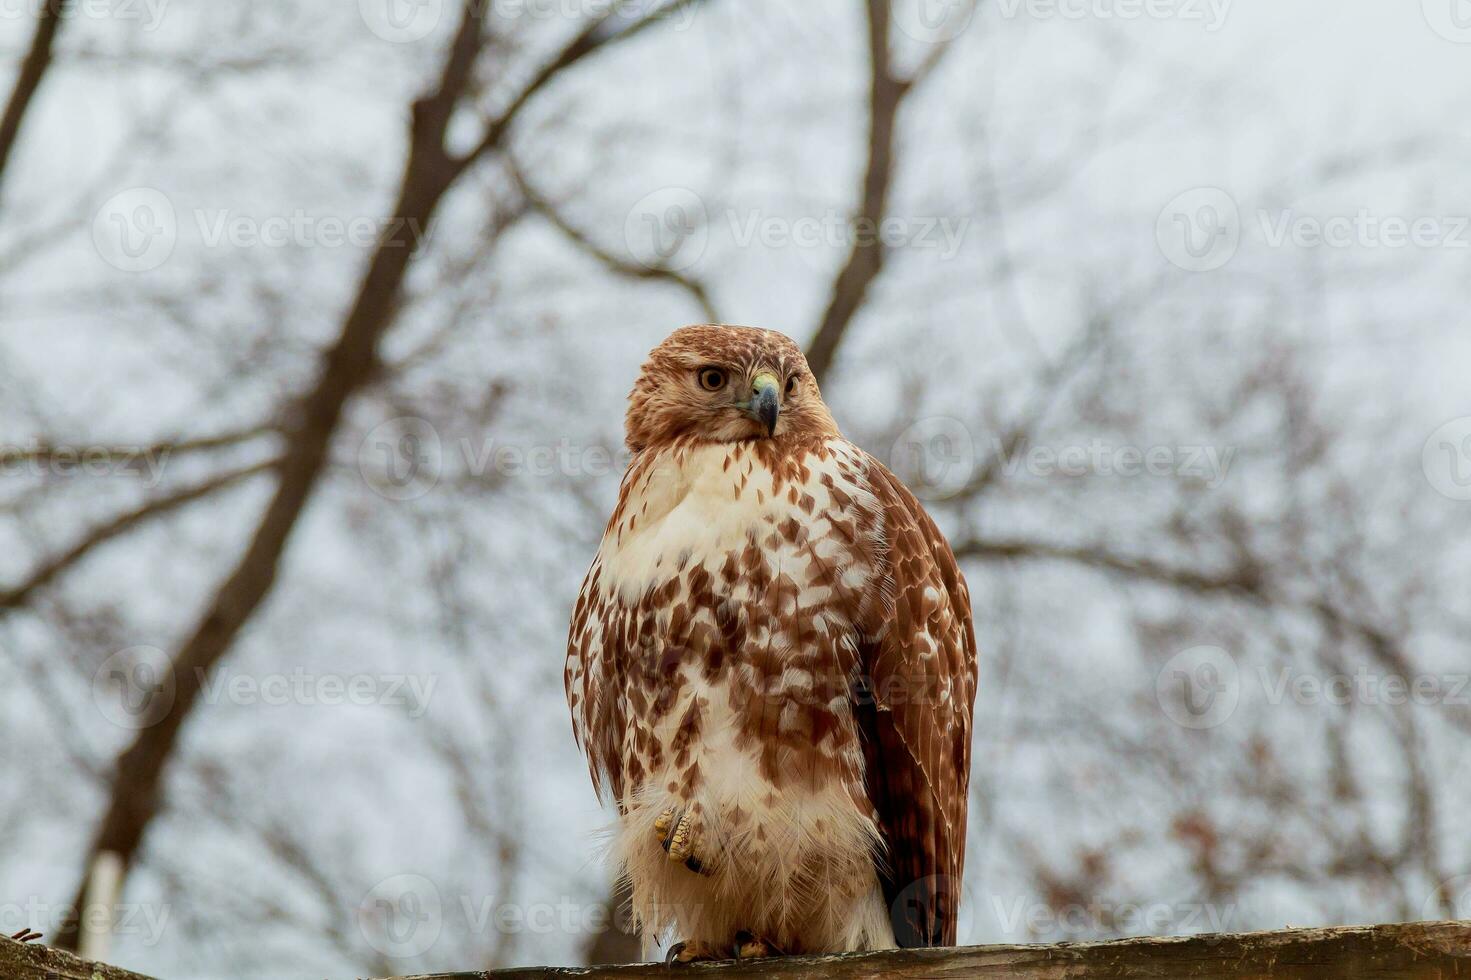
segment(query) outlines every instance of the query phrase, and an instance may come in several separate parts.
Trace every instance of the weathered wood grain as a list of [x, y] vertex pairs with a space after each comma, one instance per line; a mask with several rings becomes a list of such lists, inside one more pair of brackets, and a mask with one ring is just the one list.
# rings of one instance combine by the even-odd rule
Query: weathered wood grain
[[[397, 980], [512, 980], [551, 977], [576, 977], [598, 980], [683, 977], [728, 980], [768, 976], [781, 980], [842, 980], [986, 978], [1014, 980], [1327, 980], [1471, 980], [1471, 921], [1422, 923], [1171, 938], [1139, 938], [1106, 943], [984, 946], [704, 964], [674, 969], [658, 964], [581, 968], [535, 968], [431, 975]], [[82, 960], [60, 950], [0, 938], [0, 977], [4, 980], [151, 980], [139, 974]]]
[[720, 978], [772, 977], [781, 980], [842, 980], [984, 978], [1019, 980], [1362, 980], [1471, 980], [1471, 922], [1427, 923], [1170, 938], [1142, 938], [1103, 943], [964, 947], [701, 965], [674, 970], [659, 964], [571, 969], [529, 969], [438, 975], [418, 980], [514, 980], [547, 977], [573, 977], [614, 980], [678, 976]]
[[117, 968], [84, 960], [70, 953], [35, 943], [23, 944], [0, 935], [0, 980], [153, 980], [148, 977]]

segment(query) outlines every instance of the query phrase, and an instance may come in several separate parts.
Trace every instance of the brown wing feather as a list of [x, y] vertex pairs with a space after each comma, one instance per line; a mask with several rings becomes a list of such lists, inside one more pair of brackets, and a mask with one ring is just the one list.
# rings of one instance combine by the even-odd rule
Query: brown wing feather
[[954, 945], [964, 860], [972, 714], [976, 683], [976, 650], [968, 590], [948, 544], [918, 502], [891, 472], [870, 457], [870, 485], [882, 508], [886, 559], [860, 646], [860, 677], [856, 698], [866, 758], [866, 783], [887, 848], [880, 871], [898, 942], [902, 947]]
[[600, 558], [595, 559], [584, 581], [570, 624], [564, 682], [572, 718], [574, 737], [587, 756], [590, 774], [597, 794], [602, 797], [605, 786], [621, 809], [625, 790], [619, 741], [625, 729], [625, 706], [622, 699], [622, 664], [626, 661], [627, 613], [616, 600], [603, 596], [599, 587], [602, 571]]

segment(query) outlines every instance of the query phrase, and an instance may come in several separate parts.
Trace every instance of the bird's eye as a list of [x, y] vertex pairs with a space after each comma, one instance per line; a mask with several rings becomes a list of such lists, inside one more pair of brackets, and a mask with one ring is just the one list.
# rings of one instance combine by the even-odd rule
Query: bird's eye
[[698, 377], [701, 387], [708, 391], [718, 391], [726, 385], [727, 375], [723, 370], [713, 367], [704, 367], [699, 370]]
[[786, 397], [791, 397], [796, 391], [799, 379], [797, 375], [793, 375], [787, 379], [784, 391]]

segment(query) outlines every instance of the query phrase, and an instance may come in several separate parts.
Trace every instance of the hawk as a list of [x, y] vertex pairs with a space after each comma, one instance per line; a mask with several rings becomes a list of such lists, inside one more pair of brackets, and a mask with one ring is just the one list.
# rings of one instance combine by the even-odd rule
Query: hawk
[[588, 757], [594, 786], [618, 807], [612, 854], [631, 888], [633, 917], [648, 945], [663, 936], [683, 938], [668, 953], [672, 961], [954, 944], [964, 853], [976, 653], [968, 590], [949, 546], [915, 498], [883, 464], [842, 437], [799, 348], [782, 333], [746, 327], [703, 325], [680, 328], [650, 354], [630, 395], [625, 430], [630, 459], [616, 506], [571, 616], [565, 682], [575, 736]]

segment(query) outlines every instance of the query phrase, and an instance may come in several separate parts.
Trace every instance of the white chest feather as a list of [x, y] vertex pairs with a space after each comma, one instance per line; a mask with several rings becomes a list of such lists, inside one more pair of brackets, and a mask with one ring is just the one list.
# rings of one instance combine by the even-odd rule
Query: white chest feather
[[[876, 508], [871, 495], [853, 475], [861, 467], [858, 450], [841, 440], [832, 440], [827, 457], [808, 456], [802, 480], [781, 479], [753, 453], [736, 445], [704, 446], [662, 456], [634, 480], [621, 522], [606, 535], [600, 552], [605, 586], [616, 589], [623, 601], [632, 601], [645, 590], [695, 565], [716, 572], [732, 553], [740, 553], [754, 541], [784, 572], [802, 574], [807, 563], [842, 560], [841, 541], [831, 533], [833, 519]], [[802, 531], [800, 542], [772, 538], [772, 532], [791, 519]], [[849, 585], [862, 588], [856, 578], [867, 570], [859, 568], [848, 574]]]
[[[885, 945], [886, 919], [872, 908], [877, 831], [862, 786], [862, 755], [843, 684], [854, 647], [855, 611], [876, 574], [879, 507], [866, 487], [864, 458], [851, 444], [836, 440], [799, 460], [765, 460], [747, 445], [721, 445], [673, 451], [630, 473], [624, 501], [599, 550], [597, 588], [602, 602], [622, 608], [636, 626], [637, 650], [626, 651], [624, 769], [629, 775], [618, 853], [634, 885], [635, 905], [648, 928], [674, 928], [687, 937], [754, 927], [812, 950]], [[690, 813], [704, 874], [669, 861], [655, 825], [666, 812]]]

